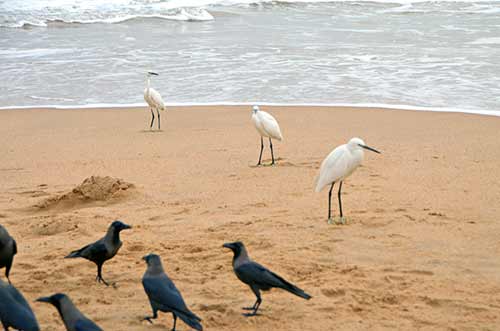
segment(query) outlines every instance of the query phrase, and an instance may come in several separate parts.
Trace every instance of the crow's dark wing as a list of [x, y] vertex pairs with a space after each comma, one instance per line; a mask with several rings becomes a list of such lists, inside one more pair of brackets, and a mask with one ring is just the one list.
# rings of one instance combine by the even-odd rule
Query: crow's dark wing
[[180, 293], [171, 280], [165, 275], [153, 277], [143, 277], [143, 286], [152, 304], [159, 308], [160, 310], [170, 312], [179, 312], [192, 318], [200, 320], [196, 315], [189, 311]]
[[108, 254], [108, 251], [106, 246], [102, 240], [96, 242], [88, 245], [78, 250], [71, 252], [66, 258], [73, 258], [80, 257], [85, 258], [92, 261], [105, 261]]
[[6, 289], [14, 301], [19, 305], [30, 311], [32, 315], [34, 315], [33, 314], [29, 305], [29, 304], [24, 297], [14, 286], [10, 285], [9, 284], [6, 288]]
[[24, 298], [19, 291], [10, 285], [5, 286], [0, 286], [0, 319], [5, 326], [10, 326], [16, 329], [23, 330], [38, 330], [38, 324], [34, 315], [26, 300]]
[[249, 262], [241, 265], [235, 271], [239, 279], [245, 283], [250, 285], [253, 284], [257, 285], [263, 289], [274, 287], [282, 287], [285, 283], [284, 279], [274, 273], [268, 269], [255, 262]]
[[290, 283], [280, 276], [259, 264], [254, 262], [249, 262], [243, 264], [234, 270], [239, 279], [251, 286], [256, 286], [264, 291], [274, 287], [281, 288], [305, 299], [311, 299], [310, 295], [306, 293], [301, 289]]
[[106, 245], [102, 242], [97, 242], [93, 244], [86, 247], [82, 252], [82, 257], [83, 257], [94, 260], [105, 260], [107, 256], [108, 252]]

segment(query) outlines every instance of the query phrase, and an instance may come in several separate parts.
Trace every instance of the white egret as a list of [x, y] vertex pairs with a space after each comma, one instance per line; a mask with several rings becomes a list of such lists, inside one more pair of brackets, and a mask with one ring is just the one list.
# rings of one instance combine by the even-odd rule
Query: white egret
[[328, 197], [328, 223], [332, 224], [331, 211], [331, 197], [333, 188], [335, 183], [338, 182], [339, 186], [338, 194], [340, 217], [340, 221], [343, 225], [346, 222], [343, 216], [341, 198], [341, 190], [343, 181], [354, 172], [355, 169], [362, 163], [364, 156], [363, 148], [380, 154], [380, 152], [366, 145], [362, 139], [358, 138], [352, 138], [348, 143], [337, 147], [324, 159], [321, 165], [320, 172], [316, 180], [315, 192], [319, 192], [325, 187], [331, 184]]
[[151, 124], [150, 125], [150, 129], [152, 129], [155, 117], [154, 114], [154, 109], [156, 110], [158, 119], [158, 130], [160, 130], [160, 114], [159, 110], [165, 111], [165, 105], [160, 93], [150, 86], [151, 76], [158, 76], [159, 74], [152, 72], [147, 72], [146, 78], [147, 78], [146, 84], [146, 88], [144, 90], [144, 100], [146, 101], [150, 108], [152, 116]]
[[272, 161], [271, 165], [275, 164], [272, 141], [271, 139], [276, 139], [280, 141], [283, 139], [278, 122], [276, 120], [273, 116], [266, 112], [260, 110], [258, 106], [253, 106], [252, 120], [254, 125], [256, 129], [259, 133], [261, 137], [261, 147], [259, 159], [257, 166], [261, 164], [262, 155], [264, 147], [263, 138], [265, 137], [269, 138], [269, 142], [271, 151]]

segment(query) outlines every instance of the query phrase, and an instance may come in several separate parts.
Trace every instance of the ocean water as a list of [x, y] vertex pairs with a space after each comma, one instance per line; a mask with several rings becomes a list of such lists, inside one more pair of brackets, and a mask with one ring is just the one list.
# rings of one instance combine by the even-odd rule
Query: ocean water
[[170, 104], [251, 102], [290, 104], [379, 104], [460, 109], [494, 114], [500, 111], [500, 1], [329, 1], [163, 0], [0, 0], [0, 107], [20, 106], [109, 104], [113, 105], [142, 103], [146, 71], [153, 70], [161, 74], [153, 79], [152, 84]]

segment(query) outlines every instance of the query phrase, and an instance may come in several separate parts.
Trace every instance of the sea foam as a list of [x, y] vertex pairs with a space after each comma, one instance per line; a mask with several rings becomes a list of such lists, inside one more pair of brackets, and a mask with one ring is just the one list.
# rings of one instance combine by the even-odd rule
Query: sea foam
[[[114, 24], [121, 23], [129, 20], [155, 18], [182, 21], [207, 21], [215, 19], [209, 10], [218, 6], [246, 6], [270, 4], [268, 5], [343, 3], [376, 3], [384, 5], [396, 4], [401, 6], [382, 10], [388, 13], [401, 13], [419, 11], [413, 8], [413, 4], [429, 3], [429, 0], [287, 0], [283, 1], [263, 0], [173, 0], [169, 1], [153, 0], [110, 0], [106, 1], [94, 0], [11, 0], [0, 2], [0, 27], [19, 28], [44, 27], [53, 22], [73, 24], [71, 23], [90, 24], [103, 23]], [[500, 10], [497, 6], [491, 5], [492, 1], [482, 0], [438, 0], [431, 2], [441, 3], [470, 3], [476, 6], [477, 13], [496, 13]]]

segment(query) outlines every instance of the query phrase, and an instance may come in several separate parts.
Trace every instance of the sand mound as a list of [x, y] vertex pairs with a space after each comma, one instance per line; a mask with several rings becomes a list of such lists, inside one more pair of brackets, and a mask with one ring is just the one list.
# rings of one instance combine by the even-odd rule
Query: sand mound
[[77, 208], [87, 204], [95, 202], [100, 203], [113, 203], [123, 200], [134, 187], [134, 185], [119, 179], [108, 176], [104, 177], [96, 176], [92, 176], [85, 179], [81, 184], [77, 186], [70, 192], [48, 198], [43, 200], [34, 206], [40, 209], [46, 209], [58, 207], [69, 208]]

